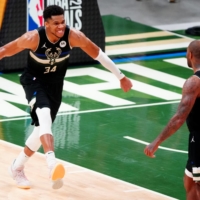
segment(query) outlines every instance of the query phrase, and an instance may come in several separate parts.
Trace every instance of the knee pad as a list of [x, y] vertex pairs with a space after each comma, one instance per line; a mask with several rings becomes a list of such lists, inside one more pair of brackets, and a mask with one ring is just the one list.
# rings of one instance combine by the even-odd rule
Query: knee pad
[[33, 131], [26, 141], [25, 145], [31, 150], [35, 152], [38, 152], [36, 151], [40, 148], [41, 144], [39, 133], [39, 131], [40, 127], [38, 126], [39, 127], [34, 127], [34, 130]]
[[52, 124], [51, 114], [50, 113], [50, 109], [48, 108], [37, 108], [36, 110], [36, 114], [37, 114], [40, 126], [39, 135], [40, 136], [44, 135], [45, 134], [49, 134], [53, 135], [52, 132], [51, 128]]

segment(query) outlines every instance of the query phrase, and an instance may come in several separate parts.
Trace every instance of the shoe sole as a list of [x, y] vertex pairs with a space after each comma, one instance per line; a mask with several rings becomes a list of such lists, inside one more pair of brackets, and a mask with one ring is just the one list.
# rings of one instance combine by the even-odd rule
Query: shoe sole
[[61, 179], [59, 179], [55, 181], [52, 181], [52, 188], [55, 189], [60, 189], [63, 185], [63, 180]]
[[63, 165], [61, 164], [56, 164], [56, 165], [53, 169], [51, 175], [51, 180], [53, 181], [57, 181], [58, 179], [62, 179], [64, 177], [65, 173], [65, 169]]
[[[31, 188], [30, 184], [29, 186], [19, 185], [16, 184], [18, 188], [25, 189], [30, 189]], [[11, 165], [8, 170], [9, 174], [12, 178], [14, 180], [15, 180], [12, 174], [12, 172]]]
[[17, 185], [18, 188], [23, 189], [30, 189], [32, 187], [28, 186], [23, 186]]

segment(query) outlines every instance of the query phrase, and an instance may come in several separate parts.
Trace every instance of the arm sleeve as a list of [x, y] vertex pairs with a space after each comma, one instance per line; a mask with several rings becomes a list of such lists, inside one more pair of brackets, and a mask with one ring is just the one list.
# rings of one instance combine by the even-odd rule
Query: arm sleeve
[[100, 62], [104, 67], [110, 71], [120, 80], [123, 78], [124, 78], [125, 75], [118, 69], [113, 61], [100, 49], [99, 48], [99, 53], [97, 57], [94, 59]]

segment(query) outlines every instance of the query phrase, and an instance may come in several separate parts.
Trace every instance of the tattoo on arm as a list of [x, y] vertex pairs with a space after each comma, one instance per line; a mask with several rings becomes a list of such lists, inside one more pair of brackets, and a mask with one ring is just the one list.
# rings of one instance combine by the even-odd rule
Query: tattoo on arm
[[200, 79], [195, 76], [192, 76], [186, 81], [183, 87], [182, 98], [177, 110], [176, 114], [172, 117], [167, 125], [161, 133], [157, 138], [157, 142], [160, 143], [165, 140], [173, 134], [182, 126], [191, 110], [194, 104], [196, 99], [199, 94], [200, 86]]

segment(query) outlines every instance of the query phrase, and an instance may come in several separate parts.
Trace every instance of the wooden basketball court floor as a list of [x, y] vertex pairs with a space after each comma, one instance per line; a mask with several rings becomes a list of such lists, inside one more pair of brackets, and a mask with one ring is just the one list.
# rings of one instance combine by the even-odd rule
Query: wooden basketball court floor
[[111, 200], [120, 200], [124, 199], [128, 200], [139, 199], [144, 200], [148, 198], [150, 200], [166, 200], [175, 199], [166, 196], [162, 194], [122, 181], [88, 169], [78, 166], [68, 162], [60, 161], [65, 166], [67, 173], [64, 179], [64, 185], [61, 189], [57, 190], [51, 189], [51, 182], [48, 178], [48, 172], [47, 168], [43, 154], [37, 153], [32, 157], [25, 170], [27, 176], [32, 183], [31, 189], [25, 190], [16, 188], [15, 183], [10, 177], [9, 179], [7, 172], [10, 165], [10, 161], [22, 150], [22, 147], [8, 143], [4, 141], [0, 141], [0, 149], [1, 155], [0, 159], [1, 165], [1, 173], [0, 184], [1, 190], [0, 197], [1, 199], [30, 200], [34, 200], [36, 199], [41, 200], [45, 199], [54, 200], [80, 200], [84, 199], [91, 200], [100, 200], [104, 199]]
[[185, 199], [185, 193], [182, 179], [187, 158], [187, 142], [188, 132], [185, 125], [158, 150], [156, 159], [148, 159], [143, 152], [145, 145], [152, 141], [166, 124], [175, 111], [181, 98], [181, 89], [184, 82], [192, 73], [187, 66], [185, 55], [186, 46], [194, 39], [180, 34], [181, 30], [177, 33], [157, 29], [114, 16], [102, 16], [106, 34], [106, 52], [116, 63], [126, 76], [132, 80], [134, 87], [129, 93], [122, 92], [115, 77], [101, 66], [97, 64], [69, 68], [65, 80], [63, 95], [63, 101], [56, 120], [52, 128], [55, 135], [55, 150], [57, 158], [64, 163], [67, 172], [64, 181], [64, 187], [58, 190], [51, 189], [51, 184], [48, 178], [48, 171], [42, 149], [31, 158], [25, 169], [26, 174], [32, 184], [32, 188], [28, 190], [23, 190], [16, 187], [14, 182], [7, 172], [12, 161], [20, 151], [32, 129], [31, 122], [28, 112], [27, 105], [22, 88], [19, 83], [20, 72], [1, 74], [0, 79], [0, 188], [0, 199], [17, 200], [42, 199], [63, 200], [61, 199], [74, 200], [150, 200]]

